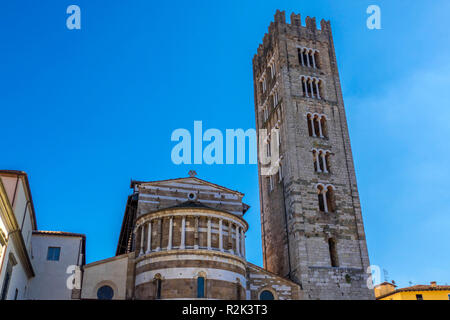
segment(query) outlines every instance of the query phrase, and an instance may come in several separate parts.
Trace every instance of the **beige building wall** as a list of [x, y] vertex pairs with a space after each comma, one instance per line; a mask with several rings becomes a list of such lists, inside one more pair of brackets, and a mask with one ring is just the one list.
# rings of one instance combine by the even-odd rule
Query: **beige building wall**
[[130, 277], [133, 271], [129, 269], [129, 259], [132, 254], [125, 254], [88, 264], [84, 267], [83, 276], [81, 298], [84, 299], [97, 299], [97, 292], [100, 287], [107, 285], [111, 287], [114, 291], [113, 300], [125, 300], [127, 297], [127, 279], [130, 271]]

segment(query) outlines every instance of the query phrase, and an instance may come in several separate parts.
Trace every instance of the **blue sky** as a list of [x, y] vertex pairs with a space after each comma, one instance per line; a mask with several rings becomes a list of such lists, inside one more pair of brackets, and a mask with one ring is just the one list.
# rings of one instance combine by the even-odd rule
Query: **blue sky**
[[[257, 264], [262, 264], [257, 171], [256, 165], [173, 165], [169, 156], [175, 143], [170, 141], [171, 132], [179, 127], [193, 130], [193, 120], [202, 120], [204, 129], [254, 128], [254, 109], [251, 59], [277, 9], [300, 13], [303, 21], [307, 15], [331, 20], [350, 132], [371, 262], [388, 271], [389, 278], [402, 286], [412, 283], [450, 283], [450, 200], [447, 183], [450, 178], [449, 161], [450, 49], [448, 26], [450, 4], [447, 0], [422, 1], [167, 1], [88, 1], [17, 1], [0, 2], [0, 94], [2, 150], [0, 168], [25, 170], [29, 175], [40, 229], [78, 232], [87, 234], [87, 261], [91, 262], [114, 255], [131, 179], [150, 180], [185, 177], [190, 169], [196, 170], [199, 177], [243, 192], [251, 208], [245, 216], [251, 227], [247, 234], [247, 258]], [[67, 30], [66, 25], [66, 7], [75, 3], [81, 7], [81, 30]], [[366, 8], [372, 4], [380, 5], [382, 15], [382, 30], [368, 30]]]

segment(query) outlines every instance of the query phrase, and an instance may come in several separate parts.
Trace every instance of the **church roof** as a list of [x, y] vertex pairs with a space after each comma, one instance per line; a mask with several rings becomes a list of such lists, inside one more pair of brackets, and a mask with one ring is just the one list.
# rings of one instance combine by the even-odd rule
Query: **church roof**
[[151, 181], [147, 181], [131, 180], [130, 188], [134, 188], [135, 185], [145, 184], [148, 185], [158, 184], [162, 182], [168, 182], [189, 181], [189, 180], [204, 184], [235, 194], [239, 195], [243, 197], [245, 195], [244, 194], [238, 191], [227, 188], [220, 185], [216, 184], [210, 182], [196, 177], [191, 176], [189, 177], [180, 178], [161, 180]]

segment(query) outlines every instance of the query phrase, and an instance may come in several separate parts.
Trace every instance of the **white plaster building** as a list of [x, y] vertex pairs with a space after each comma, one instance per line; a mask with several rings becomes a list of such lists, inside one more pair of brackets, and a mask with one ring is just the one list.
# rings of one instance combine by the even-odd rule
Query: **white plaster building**
[[71, 275], [67, 273], [67, 267], [72, 266], [80, 266], [84, 265], [85, 243], [85, 235], [61, 232], [38, 231], [34, 207], [27, 174], [21, 171], [9, 170], [0, 170], [0, 300], [47, 299], [70, 299], [79, 297], [79, 292], [70, 290], [67, 285], [67, 281]]
[[27, 298], [34, 300], [67, 300], [80, 297], [72, 290], [72, 286], [67, 284], [70, 275], [74, 273], [75, 269], [80, 270], [81, 266], [85, 264], [85, 236], [81, 234], [63, 232], [41, 231], [34, 231], [32, 238], [32, 255], [31, 259], [35, 272], [35, 276], [30, 281], [30, 285]]

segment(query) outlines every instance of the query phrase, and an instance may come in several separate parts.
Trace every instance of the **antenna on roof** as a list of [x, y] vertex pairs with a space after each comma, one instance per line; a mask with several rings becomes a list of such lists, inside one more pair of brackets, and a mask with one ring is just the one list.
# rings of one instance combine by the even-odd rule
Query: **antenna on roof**
[[388, 282], [389, 280], [389, 275], [387, 270], [385, 269], [383, 269], [384, 279], [385, 282]]

